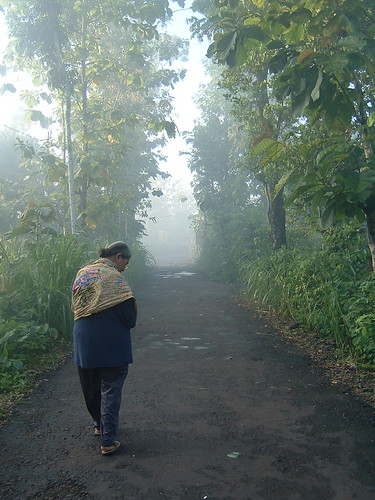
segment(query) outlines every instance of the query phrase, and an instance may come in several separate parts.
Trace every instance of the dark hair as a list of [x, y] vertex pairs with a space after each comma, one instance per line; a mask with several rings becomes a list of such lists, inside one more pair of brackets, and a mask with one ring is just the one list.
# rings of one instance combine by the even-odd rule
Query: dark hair
[[126, 258], [130, 260], [131, 254], [129, 247], [122, 241], [118, 241], [113, 243], [106, 247], [99, 250], [99, 256], [102, 258], [107, 258], [111, 256], [115, 255], [119, 253], [123, 255], [125, 259]]

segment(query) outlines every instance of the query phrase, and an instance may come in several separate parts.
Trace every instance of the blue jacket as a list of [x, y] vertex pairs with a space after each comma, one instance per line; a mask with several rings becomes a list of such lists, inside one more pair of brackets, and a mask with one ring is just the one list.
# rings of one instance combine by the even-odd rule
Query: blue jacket
[[130, 329], [134, 327], [136, 323], [136, 315], [135, 300], [132, 298], [98, 313], [93, 314], [87, 317], [80, 318], [74, 322], [73, 334], [74, 338], [74, 358], [76, 365], [82, 368], [114, 367], [126, 365], [133, 362]]

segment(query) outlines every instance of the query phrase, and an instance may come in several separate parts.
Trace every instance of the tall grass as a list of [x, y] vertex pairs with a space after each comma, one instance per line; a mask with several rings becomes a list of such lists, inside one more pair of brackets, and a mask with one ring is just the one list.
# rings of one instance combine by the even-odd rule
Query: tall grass
[[375, 364], [375, 315], [373, 311], [373, 299], [375, 299], [374, 276], [365, 272], [364, 261], [349, 253], [330, 253], [325, 250], [308, 251], [301, 249], [285, 249], [265, 258], [248, 255], [240, 261], [240, 273], [247, 292], [257, 301], [270, 310], [283, 314], [287, 318], [296, 322], [307, 330], [318, 332], [323, 336], [333, 338], [340, 350]]
[[125, 275], [131, 287], [133, 287], [144, 279], [148, 271], [151, 267], [155, 266], [155, 262], [151, 253], [139, 242], [136, 242], [130, 245], [132, 256], [129, 263], [129, 267], [126, 271]]
[[[60, 235], [44, 237], [37, 239], [28, 238], [0, 243], [0, 394], [0, 418], [5, 411], [9, 400], [16, 399], [24, 392], [35, 373], [54, 367], [57, 360], [63, 358], [71, 344], [73, 320], [71, 308], [71, 286], [79, 268], [97, 259], [99, 244], [76, 237]], [[132, 287], [141, 280], [152, 262], [152, 257], [141, 244], [137, 243], [132, 246], [132, 256], [127, 276]]]
[[72, 321], [70, 298], [71, 285], [75, 274], [85, 259], [87, 252], [87, 244], [78, 242], [73, 236], [58, 235], [44, 240], [28, 242], [20, 249], [11, 249], [6, 260], [2, 262], [1, 267], [4, 284], [3, 297], [2, 317], [6, 319], [12, 319], [16, 318], [35, 321], [39, 325], [45, 324], [57, 331], [58, 335], [65, 338], [69, 337], [71, 333]]

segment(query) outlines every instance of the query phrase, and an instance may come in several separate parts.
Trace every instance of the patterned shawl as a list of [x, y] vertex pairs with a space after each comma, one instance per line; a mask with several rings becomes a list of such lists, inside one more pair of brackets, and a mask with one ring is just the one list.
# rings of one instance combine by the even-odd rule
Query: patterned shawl
[[118, 304], [134, 296], [126, 280], [118, 270], [117, 266], [110, 260], [105, 258], [101, 258], [93, 263], [84, 267], [78, 272], [72, 288], [72, 308], [74, 316], [74, 320], [91, 315]]

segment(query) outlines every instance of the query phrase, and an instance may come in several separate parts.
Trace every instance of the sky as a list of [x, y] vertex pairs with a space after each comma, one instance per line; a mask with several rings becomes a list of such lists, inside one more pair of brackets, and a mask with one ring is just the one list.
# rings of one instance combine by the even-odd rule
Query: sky
[[[187, 69], [187, 73], [183, 81], [178, 83], [173, 91], [175, 111], [174, 119], [178, 129], [181, 132], [192, 130], [195, 120], [199, 117], [199, 112], [194, 104], [193, 97], [198, 90], [200, 84], [204, 83], [207, 79], [205, 74], [203, 61], [205, 60], [208, 43], [201, 43], [194, 39], [190, 40], [188, 62], [179, 64]], [[175, 139], [171, 140], [164, 149], [164, 153], [167, 157], [167, 161], [165, 165], [165, 169], [172, 174], [175, 180], [179, 180], [186, 184], [191, 182], [191, 174], [186, 164], [187, 158], [179, 156], [179, 151], [187, 148], [182, 138], [178, 135]], [[175, 11], [173, 18], [173, 22], [168, 26], [167, 30], [169, 34], [178, 36], [189, 40], [190, 36], [189, 28], [185, 20], [193, 14], [189, 9]]]

